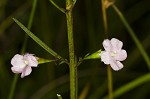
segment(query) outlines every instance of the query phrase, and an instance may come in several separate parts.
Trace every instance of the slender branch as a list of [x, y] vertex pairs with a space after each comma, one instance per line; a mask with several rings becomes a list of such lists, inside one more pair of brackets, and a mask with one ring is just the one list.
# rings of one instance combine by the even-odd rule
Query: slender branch
[[[113, 84], [112, 77], [112, 72], [110, 67], [108, 64], [107, 69], [108, 83], [108, 89], [109, 95], [109, 99], [113, 99], [113, 87], [112, 82]], [[105, 37], [108, 38], [108, 30], [107, 19], [107, 15], [106, 10], [107, 8], [105, 4], [106, 0], [101, 0], [102, 4], [102, 10], [103, 16], [103, 20], [104, 24], [103, 22], [104, 26]]]
[[116, 12], [125, 26], [127, 29], [130, 35], [134, 41], [136, 45], [141, 53], [148, 66], [149, 70], [150, 68], [150, 59], [144, 48], [137, 37], [134, 32], [125, 18], [118, 8], [113, 4], [112, 6], [113, 8]]
[[73, 18], [72, 14], [73, 2], [72, 0], [66, 0], [66, 11], [67, 9], [66, 15], [67, 25], [68, 37], [69, 51], [69, 56], [70, 62], [69, 66], [70, 70], [70, 99], [77, 99], [77, 67], [75, 61], [74, 47], [73, 32]]
[[65, 9], [59, 7], [53, 0], [49, 0], [57, 9], [64, 13], [65, 13]]

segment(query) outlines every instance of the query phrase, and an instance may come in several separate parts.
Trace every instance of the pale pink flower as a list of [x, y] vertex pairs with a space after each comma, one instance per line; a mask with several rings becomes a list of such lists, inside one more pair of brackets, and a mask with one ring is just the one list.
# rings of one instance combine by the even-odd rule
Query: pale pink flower
[[103, 42], [103, 46], [105, 50], [106, 51], [102, 51], [100, 55], [101, 59], [101, 61], [108, 65], [109, 63], [110, 65], [111, 66], [113, 70], [117, 71], [123, 68], [123, 64], [119, 61], [122, 61], [126, 59], [127, 57], [127, 53], [126, 51], [122, 49], [123, 43], [119, 40], [115, 38], [110, 39], [112, 40], [105, 39]]
[[26, 53], [25, 55], [21, 55], [17, 54], [12, 58], [11, 63], [13, 66], [11, 68], [12, 72], [15, 73], [21, 73], [21, 78], [25, 77], [23, 76], [27, 76], [32, 72], [32, 68], [30, 67], [37, 67], [38, 63], [37, 59], [36, 59], [34, 55], [33, 57], [33, 54]]

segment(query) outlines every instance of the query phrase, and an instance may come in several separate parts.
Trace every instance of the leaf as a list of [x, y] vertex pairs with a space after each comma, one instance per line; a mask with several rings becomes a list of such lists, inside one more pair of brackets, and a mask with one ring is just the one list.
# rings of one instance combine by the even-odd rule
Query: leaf
[[14, 17], [13, 19], [25, 32], [38, 44], [44, 49], [52, 55], [57, 58], [61, 60], [61, 61], [65, 61], [65, 62], [67, 61], [60, 56], [54, 51], [50, 48], [42, 41], [29, 30], [21, 23], [16, 19]]

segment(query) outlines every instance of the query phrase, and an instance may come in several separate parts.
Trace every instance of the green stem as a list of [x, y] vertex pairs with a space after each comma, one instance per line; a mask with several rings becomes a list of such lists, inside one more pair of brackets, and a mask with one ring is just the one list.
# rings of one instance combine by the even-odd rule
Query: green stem
[[70, 70], [70, 99], [77, 99], [77, 69], [75, 61], [74, 47], [73, 32], [73, 20], [72, 11], [73, 1], [71, 0], [66, 0], [66, 11], [67, 9], [66, 15], [67, 25], [68, 37], [69, 51], [69, 56], [70, 62], [69, 66]]
[[109, 98], [107, 99], [113, 99], [113, 88], [112, 83], [113, 85], [112, 78], [112, 71], [110, 66], [107, 66], [107, 70], [108, 80], [108, 86], [109, 94]]
[[107, 18], [106, 8], [104, 2], [105, 4], [105, 0], [101, 0], [102, 5], [102, 9], [103, 21], [104, 28], [105, 38], [108, 38], [108, 31]]
[[142, 45], [139, 40], [136, 36], [134, 32], [128, 23], [123, 15], [115, 5], [113, 4], [112, 6], [113, 8], [116, 12], [125, 26], [127, 29], [130, 35], [134, 41], [136, 45], [141, 53], [148, 66], [149, 70], [150, 68], [150, 59], [148, 55]]
[[[13, 99], [14, 94], [16, 86], [19, 76], [18, 74], [15, 74], [13, 80], [11, 87], [10, 92], [8, 96], [8, 99]], [[27, 28], [28, 26], [28, 29], [32, 29], [31, 28], [33, 21], [33, 19], [36, 7], [37, 3], [37, 0], [34, 0], [33, 3], [31, 12], [28, 24]], [[21, 50], [20, 54], [21, 53], [22, 55], [25, 51], [27, 45], [27, 41], [28, 37], [26, 34], [25, 37]]]
[[19, 76], [18, 74], [15, 74], [13, 80], [11, 87], [10, 92], [8, 96], [8, 99], [13, 99], [14, 94], [16, 86]]
[[34, 0], [33, 3], [32, 7], [31, 12], [28, 23], [27, 27], [30, 31], [32, 25], [35, 12], [37, 4], [37, 0]]
[[[112, 76], [112, 72], [109, 64], [107, 67], [108, 84], [108, 90], [109, 98], [107, 99], [113, 99], [113, 86], [112, 83], [113, 85]], [[107, 9], [105, 5], [106, 0], [105, 2], [105, 0], [101, 0], [102, 2], [101, 1], [102, 5], [102, 10], [103, 16], [103, 20], [104, 24], [103, 22], [104, 26], [105, 37], [108, 38], [108, 30], [107, 19], [107, 15], [106, 11]]]
[[54, 0], [49, 0], [57, 9], [64, 13], [65, 13], [65, 9], [61, 8], [54, 2], [52, 1]]
[[[27, 27], [30, 31], [33, 21], [33, 19], [36, 8], [37, 2], [37, 0], [34, 0], [33, 3], [32, 7], [31, 12], [28, 23]], [[25, 54], [24, 53], [26, 49], [26, 46], [28, 41], [28, 37], [29, 37], [26, 33], [25, 36], [23, 44], [21, 51], [21, 54]]]

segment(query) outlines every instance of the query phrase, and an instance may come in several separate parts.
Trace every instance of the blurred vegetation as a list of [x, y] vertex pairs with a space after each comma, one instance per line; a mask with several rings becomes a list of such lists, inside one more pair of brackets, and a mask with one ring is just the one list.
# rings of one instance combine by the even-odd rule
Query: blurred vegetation
[[[22, 44], [24, 39], [25, 33], [11, 18], [14, 17], [21, 21], [25, 26], [27, 26], [31, 9], [32, 0], [0, 0], [0, 99], [6, 99], [10, 90], [14, 75], [11, 70], [11, 66], [10, 61], [15, 54], [20, 52]], [[22, 79], [19, 78], [15, 92], [14, 99], [57, 99], [57, 94], [61, 94], [64, 99], [69, 99], [69, 70], [67, 65], [63, 64], [59, 65], [58, 63], [48, 63], [37, 66], [39, 68], [34, 68], [32, 74]], [[74, 10], [74, 33], [75, 51], [77, 58], [82, 57], [88, 53], [92, 53], [102, 48], [102, 42], [104, 39], [102, 15], [101, 4], [101, 0], [77, 0]], [[33, 20], [33, 24], [31, 30], [32, 32], [50, 47], [57, 52], [62, 56], [68, 59], [68, 49], [66, 24], [66, 20], [65, 15], [57, 9], [47, 0], [38, 0], [35, 16]], [[142, 76], [149, 73], [149, 69], [147, 65], [135, 44], [131, 37], [118, 16], [112, 7], [107, 8], [108, 22], [108, 30], [110, 34], [110, 37], [114, 37], [119, 39], [124, 42], [123, 48], [127, 50], [128, 54], [128, 58], [124, 62], [124, 68], [117, 72], [113, 71], [113, 89], [114, 91], [121, 87]], [[150, 1], [148, 0], [116, 0], [115, 3], [116, 5], [124, 15], [148, 54], [150, 57], [150, 5], [149, 7]], [[84, 99], [101, 99], [108, 94], [107, 87], [107, 77], [106, 66], [98, 60], [89, 60], [83, 62], [78, 68], [78, 87], [79, 89], [78, 94], [84, 93], [86, 98]], [[148, 99], [150, 90], [150, 79], [128, 91], [120, 96], [118, 96], [114, 99]], [[26, 52], [33, 53], [37, 56], [48, 59], [52, 59], [55, 58], [51, 56], [36, 43], [30, 38], [29, 39]], [[59, 5], [65, 8], [65, 0], [53, 0]]]

